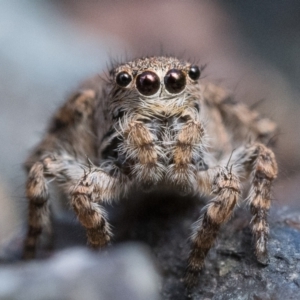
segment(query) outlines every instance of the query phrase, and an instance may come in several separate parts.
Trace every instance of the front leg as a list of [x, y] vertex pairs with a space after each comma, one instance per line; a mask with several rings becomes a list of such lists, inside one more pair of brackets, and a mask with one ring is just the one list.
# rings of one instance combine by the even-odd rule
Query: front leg
[[49, 196], [48, 178], [53, 178], [66, 193], [71, 186], [75, 184], [82, 175], [83, 172], [82, 165], [66, 152], [64, 152], [54, 155], [54, 154], [47, 156], [39, 161], [35, 162], [30, 169], [27, 180], [26, 189], [26, 194], [29, 201], [28, 220], [28, 231], [24, 242], [23, 259], [32, 259], [35, 255], [38, 239], [44, 228], [49, 228], [50, 230], [49, 206], [48, 202]]
[[192, 249], [189, 258], [189, 263], [185, 280], [188, 287], [194, 286], [197, 282], [198, 275], [204, 264], [204, 260], [208, 252], [213, 245], [221, 225], [229, 219], [237, 203], [240, 193], [240, 184], [238, 179], [232, 172], [226, 168], [216, 167], [207, 171], [199, 172], [199, 185], [202, 192], [211, 193], [216, 195], [204, 209], [202, 214], [198, 222], [198, 228], [192, 239]]
[[71, 204], [80, 222], [86, 228], [88, 242], [91, 247], [96, 249], [104, 246], [108, 244], [111, 238], [111, 234], [110, 227], [107, 221], [105, 210], [97, 203], [119, 198], [121, 194], [126, 192], [127, 184], [127, 178], [122, 175], [118, 172], [117, 177], [112, 177], [99, 168], [95, 167], [90, 168], [79, 181], [79, 182], [71, 192]]
[[24, 245], [23, 257], [27, 259], [34, 258], [39, 237], [45, 227], [49, 227], [49, 216], [48, 201], [49, 195], [47, 178], [54, 179], [60, 188], [64, 193], [69, 193], [70, 187], [75, 185], [82, 176], [83, 172], [82, 168], [85, 163], [85, 158], [88, 156], [92, 161], [96, 161], [97, 153], [96, 155], [97, 142], [95, 128], [95, 112], [99, 104], [99, 100], [101, 87], [104, 82], [99, 82], [96, 90], [89, 84], [84, 88], [73, 94], [56, 113], [44, 138], [34, 150], [26, 161], [25, 166], [29, 173], [26, 186], [26, 193], [29, 201], [28, 222], [28, 229]]

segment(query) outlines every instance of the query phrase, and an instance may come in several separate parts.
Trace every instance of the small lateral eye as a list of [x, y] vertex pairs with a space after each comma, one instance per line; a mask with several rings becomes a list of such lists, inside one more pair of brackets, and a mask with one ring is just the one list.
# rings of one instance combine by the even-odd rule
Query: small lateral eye
[[136, 81], [136, 86], [138, 90], [142, 95], [149, 96], [154, 95], [159, 90], [160, 86], [160, 80], [158, 76], [158, 75], [153, 72], [149, 71], [146, 71], [137, 76]]
[[168, 92], [173, 94], [177, 94], [184, 90], [186, 83], [186, 77], [182, 70], [175, 69], [170, 69], [165, 76], [164, 80], [165, 86]]
[[189, 70], [188, 74], [191, 79], [194, 80], [198, 80], [200, 78], [201, 72], [198, 66], [194, 65], [192, 65]]
[[128, 86], [128, 85], [132, 80], [132, 76], [128, 73], [125, 71], [121, 71], [123, 72], [118, 73], [116, 77], [116, 82], [120, 87], [124, 87]]

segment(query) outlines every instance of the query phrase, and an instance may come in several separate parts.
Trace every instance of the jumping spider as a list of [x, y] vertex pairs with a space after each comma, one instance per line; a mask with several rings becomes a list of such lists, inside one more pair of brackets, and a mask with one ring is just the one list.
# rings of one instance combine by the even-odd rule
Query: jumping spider
[[86, 82], [56, 113], [46, 135], [27, 160], [26, 167], [29, 172], [26, 189], [29, 205], [29, 227], [24, 248], [24, 258], [32, 258], [35, 254], [37, 240], [43, 228], [49, 221], [48, 200], [49, 196], [47, 178], [54, 178], [60, 188], [66, 194], [81, 224], [85, 227], [89, 244], [94, 248], [100, 248], [108, 244], [111, 238], [111, 230], [101, 203], [122, 197], [133, 188], [147, 190], [161, 188], [177, 190], [182, 195], [199, 193], [214, 194], [213, 198], [203, 210], [193, 237], [186, 278], [187, 285], [193, 286], [197, 281], [197, 275], [203, 266], [205, 257], [215, 240], [221, 225], [229, 219], [239, 199], [241, 192], [241, 180], [251, 182], [248, 199], [253, 217], [251, 223], [255, 244], [255, 251], [258, 261], [264, 264], [268, 263], [267, 244], [269, 228], [267, 220], [267, 213], [270, 207], [270, 193], [272, 182], [277, 176], [277, 165], [273, 152], [265, 145], [277, 129], [275, 124], [242, 104], [235, 102], [231, 96], [222, 89], [211, 84], [204, 84], [200, 78], [201, 69], [197, 66], [173, 57], [144, 57], [114, 67], [110, 72], [107, 81], [99, 76]]

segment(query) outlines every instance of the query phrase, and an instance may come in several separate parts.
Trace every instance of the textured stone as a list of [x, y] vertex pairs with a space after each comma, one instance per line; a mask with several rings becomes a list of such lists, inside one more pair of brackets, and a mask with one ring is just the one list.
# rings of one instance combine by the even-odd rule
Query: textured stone
[[[74, 286], [93, 291], [100, 287], [106, 291], [121, 285], [126, 290], [128, 274], [135, 273], [139, 277], [153, 269], [153, 262], [140, 264], [139, 253], [135, 248], [116, 249], [117, 253], [123, 252], [124, 260], [128, 255], [130, 263], [125, 263], [118, 273], [118, 255], [114, 254], [114, 249], [121, 247], [123, 241], [139, 241], [149, 246], [156, 259], [156, 265], [163, 281], [159, 282], [157, 279], [148, 280], [154, 294], [160, 287], [161, 298], [170, 300], [199, 299], [225, 300], [230, 299], [264, 300], [299, 299], [300, 290], [300, 215], [297, 210], [291, 211], [284, 207], [273, 207], [270, 219], [270, 237], [269, 244], [270, 264], [264, 267], [257, 263], [254, 252], [249, 224], [251, 216], [247, 208], [239, 208], [232, 219], [222, 227], [215, 246], [209, 253], [204, 268], [199, 277], [199, 285], [188, 292], [185, 288], [182, 280], [187, 264], [187, 260], [190, 247], [189, 239], [193, 223], [197, 220], [204, 203], [196, 198], [182, 198], [175, 195], [165, 195], [161, 193], [152, 193], [141, 195], [135, 193], [112, 207], [108, 206], [110, 220], [114, 229], [113, 245], [106, 250], [96, 261], [96, 256], [87, 252], [64, 252], [57, 257], [46, 261], [39, 261], [20, 267], [5, 265], [0, 272], [0, 283], [4, 277], [6, 283], [0, 286], [9, 287], [14, 299], [35, 299], [33, 298], [16, 298], [20, 293], [20, 281], [23, 285], [22, 295], [32, 285], [39, 286], [42, 279], [49, 284], [42, 288], [50, 294], [57, 289], [56, 299], [66, 299], [61, 295], [72, 295]], [[54, 251], [76, 245], [82, 245], [86, 243], [84, 231], [73, 216], [56, 220], [54, 228], [55, 235]], [[57, 276], [52, 270], [60, 268], [55, 266], [71, 266], [72, 260], [84, 266], [80, 271], [80, 275], [72, 281], [73, 271], [64, 273], [65, 283], [58, 288], [55, 284]], [[18, 257], [20, 253], [21, 237], [14, 240], [6, 250], [2, 252], [2, 261]], [[39, 257], [49, 256], [52, 252], [42, 248], [39, 252]], [[98, 298], [99, 299], [128, 299], [126, 298], [110, 298]], [[11, 286], [15, 279], [19, 283]], [[85, 278], [81, 283], [78, 278]], [[131, 299], [145, 299], [143, 298], [127, 298]], [[63, 261], [70, 256], [70, 260]], [[135, 287], [139, 288], [139, 283]]]
[[[212, 299], [216, 300], [237, 299], [255, 300], [300, 299], [300, 226], [300, 213], [296, 211], [290, 212], [284, 207], [273, 208], [270, 218], [270, 235], [269, 246], [270, 264], [264, 267], [257, 263], [252, 242], [252, 237], [249, 225], [251, 218], [248, 207], [242, 207], [237, 210], [234, 217], [226, 224], [222, 228], [215, 246], [209, 253], [204, 268], [199, 277], [199, 285], [188, 292], [181, 281], [186, 267], [190, 244], [189, 239], [193, 222], [197, 219], [203, 206], [195, 199], [172, 197], [165, 197], [158, 195], [145, 195], [144, 201], [126, 203], [126, 208], [120, 205], [121, 215], [116, 216], [118, 221], [114, 228], [122, 228], [122, 232], [116, 235], [121, 240], [130, 238], [147, 243], [155, 253], [163, 280], [162, 295], [164, 299], [180, 300], [187, 299]], [[125, 229], [121, 222], [127, 219], [132, 221], [131, 229]]]

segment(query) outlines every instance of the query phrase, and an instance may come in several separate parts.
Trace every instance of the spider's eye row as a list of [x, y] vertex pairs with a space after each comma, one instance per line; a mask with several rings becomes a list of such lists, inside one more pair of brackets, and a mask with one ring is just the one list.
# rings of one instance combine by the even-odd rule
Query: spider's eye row
[[137, 76], [136, 81], [136, 86], [138, 90], [142, 95], [149, 96], [154, 95], [159, 90], [160, 86], [160, 80], [158, 76], [158, 75], [151, 71], [145, 71]]
[[124, 87], [128, 86], [128, 85], [132, 80], [132, 76], [128, 73], [125, 71], [123, 71], [118, 74], [117, 74], [116, 78], [116, 82], [120, 87]]
[[200, 78], [201, 72], [198, 66], [194, 65], [192, 65], [189, 70], [188, 74], [191, 79], [194, 80], [198, 80]]
[[164, 80], [165, 86], [168, 92], [173, 94], [177, 94], [184, 90], [184, 89], [186, 85], [186, 77], [183, 71], [176, 69], [170, 69], [165, 76]]

